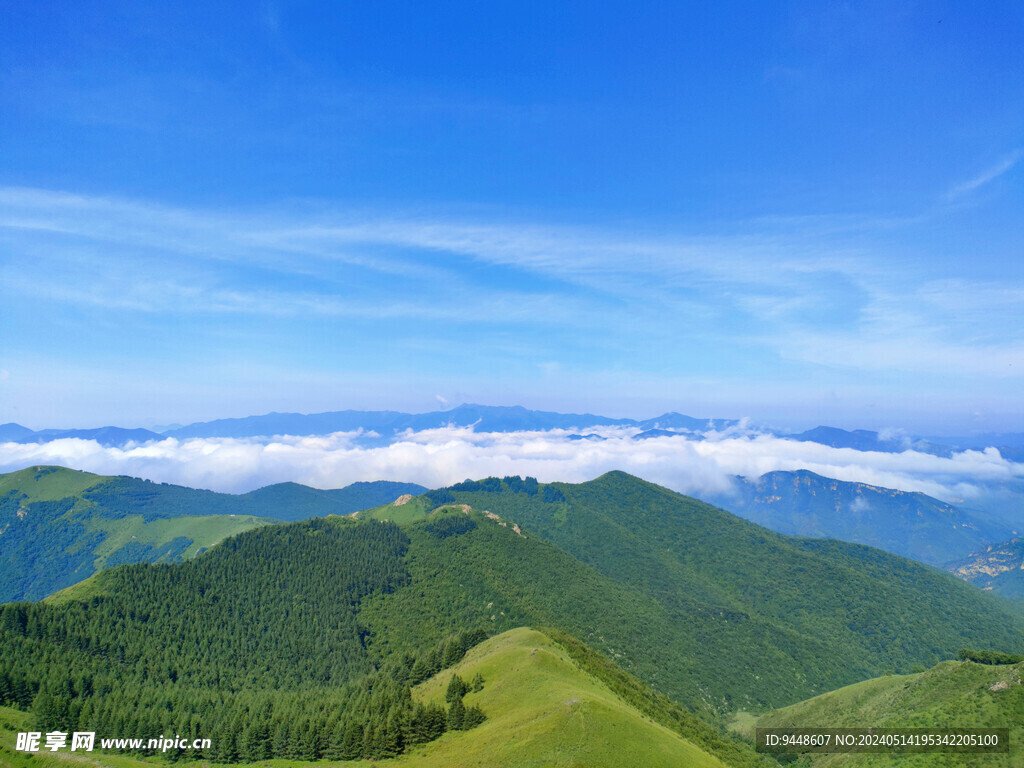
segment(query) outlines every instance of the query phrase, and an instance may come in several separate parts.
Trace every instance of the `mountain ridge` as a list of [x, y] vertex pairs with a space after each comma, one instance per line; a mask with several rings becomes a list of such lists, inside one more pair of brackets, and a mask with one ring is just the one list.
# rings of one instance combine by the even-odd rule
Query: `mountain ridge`
[[405, 493], [422, 493], [426, 488], [416, 484], [388, 482], [358, 483], [339, 489], [323, 491], [296, 484], [271, 485], [245, 494], [226, 494], [122, 476], [105, 476], [57, 467], [38, 466], [0, 475], [0, 601], [40, 598], [78, 582], [105, 566], [129, 562], [174, 562], [185, 559], [242, 530], [271, 523], [334, 514], [345, 515]]
[[755, 479], [736, 477], [733, 491], [706, 497], [708, 501], [777, 532], [789, 535], [819, 538], [832, 538], [871, 546], [938, 567], [1013, 535], [1013, 528], [973, 515], [968, 511], [918, 492], [910, 492], [824, 477], [808, 470], [768, 472]]

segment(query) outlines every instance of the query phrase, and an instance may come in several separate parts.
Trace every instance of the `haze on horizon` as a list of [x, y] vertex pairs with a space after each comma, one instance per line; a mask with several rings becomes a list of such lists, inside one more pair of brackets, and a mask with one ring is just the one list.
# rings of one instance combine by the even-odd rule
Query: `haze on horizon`
[[702, 417], [746, 417], [778, 427], [902, 428], [921, 434], [1024, 431], [1024, 277], [1021, 264], [1024, 150], [1024, 8], [1006, 1], [975, 8], [946, 3], [776, 4], [488, 4], [358, 4], [326, 9], [303, 3], [139, 5], [13, 2], [0, 11], [0, 418], [32, 427], [152, 426], [279, 411], [386, 409], [422, 412], [468, 402], [642, 418], [674, 410]]

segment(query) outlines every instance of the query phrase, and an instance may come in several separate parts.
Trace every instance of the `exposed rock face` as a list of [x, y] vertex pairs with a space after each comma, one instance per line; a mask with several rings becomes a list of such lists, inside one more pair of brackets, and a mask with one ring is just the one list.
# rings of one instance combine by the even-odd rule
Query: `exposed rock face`
[[950, 563], [947, 567], [952, 573], [985, 589], [991, 589], [993, 580], [1007, 572], [1024, 569], [1024, 538], [1018, 537], [1002, 543], [990, 546], [960, 561]]

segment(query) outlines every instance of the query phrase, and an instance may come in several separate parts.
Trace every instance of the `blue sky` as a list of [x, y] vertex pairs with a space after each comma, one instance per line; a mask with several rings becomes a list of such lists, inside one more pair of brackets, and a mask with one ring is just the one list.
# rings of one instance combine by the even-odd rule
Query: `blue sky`
[[904, 427], [926, 434], [1024, 430], [1024, 239], [1024, 11], [1018, 4], [876, 3], [334, 3], [169, 4], [8, 2], [0, 13], [0, 419], [34, 427], [164, 424], [264, 412], [380, 408], [421, 411], [466, 401], [644, 417], [673, 409], [699, 416], [746, 417], [781, 427]]

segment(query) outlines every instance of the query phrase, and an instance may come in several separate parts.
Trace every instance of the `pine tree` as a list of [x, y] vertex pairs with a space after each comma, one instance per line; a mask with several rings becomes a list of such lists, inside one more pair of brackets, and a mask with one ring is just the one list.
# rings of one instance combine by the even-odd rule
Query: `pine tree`
[[344, 746], [346, 729], [344, 724], [339, 720], [331, 730], [324, 753], [324, 757], [329, 760], [337, 760], [352, 759], [344, 757]]
[[462, 730], [465, 716], [465, 708], [460, 697], [453, 701], [449, 710], [447, 721], [447, 730]]
[[484, 713], [480, 708], [473, 706], [465, 708], [462, 727], [464, 730], [468, 730], [484, 722], [487, 719]]
[[468, 690], [466, 683], [457, 675], [453, 675], [447, 688], [445, 697], [447, 702], [452, 703], [456, 700], [460, 700]]
[[362, 755], [364, 735], [362, 725], [353, 719], [345, 727], [344, 740], [340, 757], [344, 760], [353, 760], [357, 759]]

